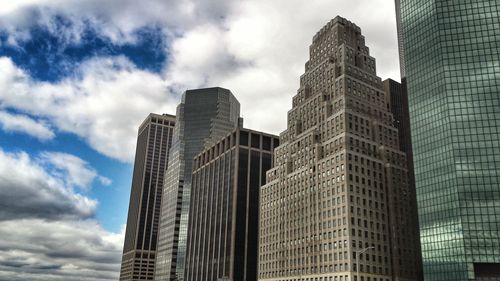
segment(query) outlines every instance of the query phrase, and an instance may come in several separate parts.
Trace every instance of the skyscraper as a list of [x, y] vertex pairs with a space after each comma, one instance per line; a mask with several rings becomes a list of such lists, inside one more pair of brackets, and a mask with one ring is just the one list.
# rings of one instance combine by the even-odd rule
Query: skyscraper
[[409, 207], [411, 199], [408, 183], [405, 154], [399, 148], [398, 130], [393, 126], [393, 116], [387, 108], [382, 82], [376, 75], [375, 59], [369, 55], [369, 50], [358, 26], [340, 17], [336, 17], [326, 25], [314, 36], [310, 51], [310, 58], [300, 79], [300, 86], [292, 102], [292, 109], [288, 112], [288, 127], [280, 136], [280, 145], [274, 152], [275, 165], [267, 174], [266, 184], [261, 189], [259, 241], [259, 280], [330, 281], [362, 280], [367, 281], [416, 280], [417, 271], [415, 244], [418, 237], [411, 227], [414, 218]]
[[217, 87], [204, 89], [188, 90], [182, 95], [182, 101], [178, 106], [172, 146], [168, 168], [165, 177], [162, 202], [155, 277], [155, 281], [178, 280], [183, 280], [189, 209], [193, 158], [205, 148], [213, 145], [238, 126], [241, 121], [239, 117], [240, 107], [239, 103], [229, 90]]
[[272, 167], [272, 152], [279, 143], [277, 136], [241, 128], [237, 129], [195, 157], [193, 171], [193, 179], [191, 191], [190, 218], [188, 232], [185, 279], [192, 281], [216, 281], [221, 280], [244, 281], [257, 281], [257, 271], [259, 194], [260, 187], [265, 183], [265, 172]]
[[156, 252], [159, 216], [164, 175], [168, 162], [168, 154], [171, 147], [175, 116], [165, 114], [161, 115], [150, 114], [139, 127], [129, 208], [120, 275], [120, 281], [145, 280], [153, 280]]
[[496, 0], [464, 1], [425, 0], [401, 0], [399, 13], [404, 49], [404, 62], [409, 98], [417, 196], [425, 280], [485, 280], [489, 278], [500, 278], [500, 64], [500, 2]]
[[404, 83], [406, 82], [404, 80], [406, 75], [405, 72], [405, 64], [404, 55], [403, 36], [403, 32], [401, 24], [401, 15], [400, 11], [401, 7], [401, 1], [399, 0], [395, 0], [396, 18], [397, 27], [398, 47], [399, 54], [400, 68], [400, 73], [403, 84]]

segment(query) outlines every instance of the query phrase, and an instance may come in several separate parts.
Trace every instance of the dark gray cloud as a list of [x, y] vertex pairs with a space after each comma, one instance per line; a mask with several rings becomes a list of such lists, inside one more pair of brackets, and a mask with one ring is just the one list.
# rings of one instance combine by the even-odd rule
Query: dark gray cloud
[[0, 276], [0, 280], [77, 280], [81, 281], [102, 280], [117, 280], [123, 243], [123, 234], [114, 234], [106, 231], [94, 221], [90, 220], [80, 221], [51, 221], [36, 219], [26, 219], [14, 221], [6, 221], [0, 222]]
[[0, 220], [10, 220], [26, 218], [60, 219], [65, 218], [70, 218], [83, 219], [93, 217], [97, 202], [83, 195], [74, 192], [71, 187], [65, 185], [65, 178], [57, 177], [50, 173], [39, 163], [24, 152], [14, 153], [7, 153], [0, 149], [0, 195]]
[[103, 229], [93, 218], [97, 202], [75, 191], [74, 187], [86, 190], [94, 179], [99, 179], [96, 171], [81, 159], [69, 154], [50, 152], [41, 153], [39, 157], [30, 157], [26, 152], [8, 153], [0, 149], [0, 211], [0, 280], [64, 280], [77, 281], [116, 280], [118, 276], [123, 240], [123, 233], [112, 233]]

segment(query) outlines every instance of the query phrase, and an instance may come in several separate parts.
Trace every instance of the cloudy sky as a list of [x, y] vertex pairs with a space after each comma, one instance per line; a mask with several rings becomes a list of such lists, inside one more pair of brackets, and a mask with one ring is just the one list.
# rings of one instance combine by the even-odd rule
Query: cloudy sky
[[372, 54], [376, 59], [379, 77], [399, 80], [394, 5], [392, 0], [254, 0], [250, 1], [196, 0], [17, 0], [0, 2], [0, 280], [117, 280], [130, 191], [131, 174], [138, 126], [149, 112], [174, 113], [180, 95], [185, 89], [209, 86], [221, 86], [230, 89], [240, 101], [246, 127], [276, 133], [282, 131], [286, 124], [286, 112], [291, 106], [291, 98], [297, 89], [312, 38], [315, 32], [336, 15], [344, 16], [361, 27]]

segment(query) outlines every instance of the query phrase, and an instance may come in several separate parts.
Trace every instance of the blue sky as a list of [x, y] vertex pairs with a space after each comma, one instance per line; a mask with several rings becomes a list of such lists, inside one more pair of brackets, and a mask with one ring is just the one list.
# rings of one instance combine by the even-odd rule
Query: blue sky
[[[118, 45], [106, 38], [100, 37], [89, 27], [82, 30], [82, 37], [78, 43], [70, 42], [62, 42], [62, 38], [43, 27], [33, 26], [26, 30], [31, 38], [14, 46], [6, 45], [7, 35], [0, 36], [0, 56], [9, 57], [17, 67], [27, 72], [33, 80], [54, 83], [76, 74], [76, 70], [81, 63], [93, 57], [103, 57], [124, 56], [134, 64], [137, 68], [154, 73], [159, 73], [166, 61], [167, 54], [163, 51], [167, 43], [160, 30], [154, 27], [146, 27], [138, 29], [134, 34], [138, 37], [136, 42]], [[25, 151], [31, 154], [36, 154], [42, 151], [57, 151], [74, 155], [90, 163], [101, 174], [110, 179], [112, 183], [108, 186], [98, 183], [93, 184], [93, 188], [84, 194], [96, 199], [100, 202], [96, 212], [97, 219], [110, 231], [119, 232], [125, 221], [129, 197], [128, 193], [131, 182], [131, 165], [105, 156], [97, 152], [83, 142], [78, 136], [68, 133], [57, 133], [54, 138], [49, 141], [39, 140], [28, 135], [3, 129], [0, 133], [0, 143], [5, 152]], [[62, 16], [57, 16], [54, 22], [56, 26], [68, 24]], [[14, 114], [22, 114], [15, 109], [9, 108], [3, 111]], [[149, 112], [144, 112], [145, 117]]]
[[[17, 0], [0, 3], [0, 194], [0, 280], [117, 280], [129, 199], [137, 128], [149, 112], [174, 114], [181, 93], [186, 89], [208, 86], [221, 86], [231, 89], [240, 102], [246, 127], [278, 134], [286, 127], [286, 113], [289, 109], [308, 55], [308, 47], [315, 32], [336, 15], [341, 15], [361, 26], [373, 56], [377, 59], [378, 74], [383, 78], [399, 79], [394, 8], [392, 1], [378, 0], [343, 1], [259, 0], [237, 1], [207, 0], [152, 0], [139, 3], [134, 0]], [[26, 246], [32, 244], [40, 245], [36, 249]]]
[[[76, 67], [85, 60], [98, 56], [116, 56], [121, 55], [125, 56], [139, 68], [157, 73], [163, 68], [167, 55], [164, 51], [167, 41], [160, 29], [153, 27], [143, 27], [136, 31], [137, 42], [116, 45], [108, 39], [97, 35], [90, 26], [85, 26], [81, 33], [81, 39], [77, 42], [64, 42], [64, 39], [59, 37], [43, 26], [32, 26], [26, 30], [31, 38], [27, 41], [20, 42], [15, 47], [6, 43], [9, 35], [0, 33], [0, 40], [2, 44], [1, 55], [10, 57], [17, 66], [28, 71], [34, 79], [54, 82], [73, 74]], [[63, 26], [68, 23], [59, 15], [54, 24]]]

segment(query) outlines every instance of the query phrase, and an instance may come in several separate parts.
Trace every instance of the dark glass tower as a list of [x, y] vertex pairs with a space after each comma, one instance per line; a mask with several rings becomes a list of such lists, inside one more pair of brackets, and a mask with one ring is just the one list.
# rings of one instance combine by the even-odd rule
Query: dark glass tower
[[159, 216], [164, 175], [168, 162], [168, 154], [171, 147], [175, 116], [164, 114], [165, 115], [150, 114], [139, 128], [129, 208], [122, 261], [120, 276], [120, 281], [143, 280], [153, 280], [156, 251]]
[[500, 2], [496, 0], [465, 1], [461, 0], [401, 0], [399, 13], [404, 49], [404, 61], [409, 97], [416, 184], [425, 280], [485, 280], [500, 277]]
[[279, 143], [277, 136], [239, 128], [212, 146], [206, 149], [194, 159], [193, 178], [191, 193], [190, 216], [188, 232], [185, 279], [192, 281], [216, 281], [221, 280], [244, 281], [257, 281], [257, 270], [259, 195], [260, 188], [265, 182], [265, 172], [272, 167], [272, 152]]
[[181, 103], [177, 106], [177, 114], [169, 165], [165, 177], [162, 202], [155, 279], [156, 281], [183, 280], [189, 210], [193, 158], [205, 148], [213, 145], [236, 128], [241, 121], [239, 117], [240, 107], [239, 103], [229, 90], [217, 87], [204, 89], [188, 90], [183, 94]]

